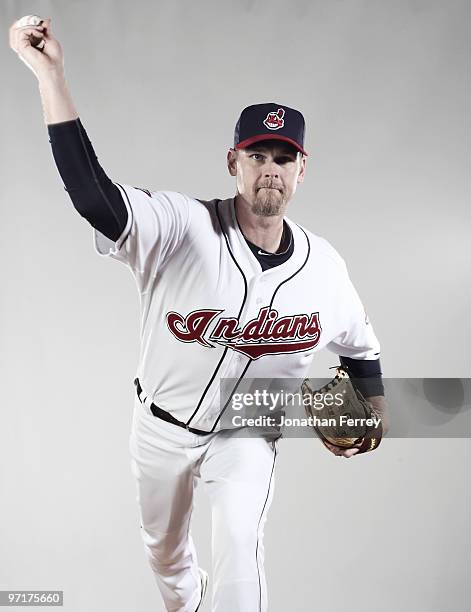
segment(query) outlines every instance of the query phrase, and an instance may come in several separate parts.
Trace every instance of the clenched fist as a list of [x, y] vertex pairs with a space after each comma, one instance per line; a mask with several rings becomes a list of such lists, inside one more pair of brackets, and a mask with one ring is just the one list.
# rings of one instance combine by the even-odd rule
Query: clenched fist
[[19, 57], [32, 71], [38, 79], [43, 73], [63, 70], [63, 52], [60, 43], [53, 35], [51, 31], [51, 18], [46, 19], [33, 15], [28, 15], [14, 22], [10, 28], [9, 33], [9, 43], [12, 50], [16, 52]]

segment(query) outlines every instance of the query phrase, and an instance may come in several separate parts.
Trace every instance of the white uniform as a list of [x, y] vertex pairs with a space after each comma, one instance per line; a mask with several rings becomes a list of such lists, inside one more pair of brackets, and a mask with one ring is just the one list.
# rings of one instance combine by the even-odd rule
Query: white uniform
[[[277, 442], [239, 437], [221, 432], [221, 412], [227, 409], [220, 400], [219, 383], [221, 378], [304, 378], [315, 352], [325, 347], [337, 354], [357, 359], [378, 359], [379, 344], [341, 257], [329, 243], [286, 218], [294, 238], [294, 252], [286, 262], [263, 272], [242, 234], [235, 215], [234, 199], [199, 201], [177, 192], [155, 192], [149, 195], [139, 188], [118, 185], [128, 210], [128, 224], [116, 244], [94, 229], [95, 247], [99, 254], [117, 259], [129, 266], [135, 278], [141, 300], [141, 346], [137, 375], [143, 390], [144, 406], [136, 397], [131, 446], [146, 549], [168, 611], [194, 612], [199, 601], [196, 555], [189, 530], [195, 476], [207, 484], [213, 511], [213, 612], [261, 612], [267, 609], [263, 564], [263, 526], [272, 497]], [[212, 433], [206, 436], [198, 435], [153, 416], [149, 407], [152, 402], [192, 428]]]

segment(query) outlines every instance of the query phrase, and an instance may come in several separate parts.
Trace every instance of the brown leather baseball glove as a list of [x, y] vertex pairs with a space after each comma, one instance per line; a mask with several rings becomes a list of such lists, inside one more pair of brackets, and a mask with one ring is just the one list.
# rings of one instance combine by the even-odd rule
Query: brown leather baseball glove
[[310, 379], [305, 379], [301, 386], [306, 413], [314, 429], [321, 440], [327, 447], [326, 442], [343, 450], [354, 448], [360, 448], [356, 454], [368, 452], [376, 449], [380, 444], [382, 437], [382, 424], [379, 415], [375, 413], [372, 406], [354, 386], [346, 371], [338, 365], [336, 376], [326, 385], [318, 389], [313, 388]]

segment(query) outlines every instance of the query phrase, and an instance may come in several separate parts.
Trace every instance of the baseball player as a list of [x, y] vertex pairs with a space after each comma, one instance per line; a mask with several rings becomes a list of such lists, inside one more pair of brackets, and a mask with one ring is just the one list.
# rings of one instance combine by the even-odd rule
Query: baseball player
[[[282, 104], [266, 103], [247, 106], [239, 116], [226, 164], [237, 185], [235, 197], [206, 201], [174, 191], [154, 191], [111, 181], [101, 166], [74, 105], [65, 80], [62, 47], [51, 31], [51, 20], [28, 15], [10, 27], [10, 46], [37, 77], [54, 160], [74, 207], [92, 226], [96, 253], [125, 263], [135, 278], [141, 305], [141, 346], [135, 384], [134, 412], [129, 444], [145, 551], [167, 610], [185, 612], [200, 611], [209, 576], [200, 566], [190, 531], [195, 487], [201, 482], [208, 494], [212, 511], [212, 611], [217, 612], [261, 612], [267, 610], [267, 588], [265, 579], [263, 533], [274, 490], [274, 476], [280, 436], [241, 435], [241, 428], [228, 428], [223, 417], [230, 403], [220, 399], [221, 379], [234, 379], [233, 393], [244, 378], [303, 379], [316, 352], [325, 347], [340, 356], [341, 362], [362, 380], [363, 389], [379, 413], [384, 410], [378, 341], [348, 274], [344, 260], [327, 241], [294, 222], [285, 213], [305, 175], [307, 154], [304, 148], [304, 119], [300, 112]], [[338, 456], [351, 457], [358, 450], [329, 447]]]

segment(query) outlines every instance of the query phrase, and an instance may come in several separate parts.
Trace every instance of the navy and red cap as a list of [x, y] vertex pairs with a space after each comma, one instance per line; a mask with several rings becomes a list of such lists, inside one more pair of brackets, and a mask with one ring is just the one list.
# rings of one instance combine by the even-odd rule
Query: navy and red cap
[[280, 140], [291, 144], [303, 154], [307, 155], [304, 146], [305, 123], [303, 115], [299, 111], [283, 105], [274, 103], [264, 103], [248, 106], [243, 110], [236, 124], [234, 135], [234, 149], [240, 149], [245, 148], [257, 142], [265, 140]]

